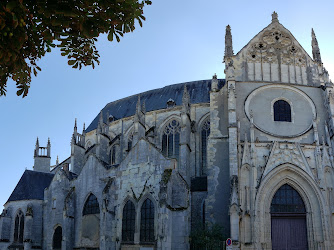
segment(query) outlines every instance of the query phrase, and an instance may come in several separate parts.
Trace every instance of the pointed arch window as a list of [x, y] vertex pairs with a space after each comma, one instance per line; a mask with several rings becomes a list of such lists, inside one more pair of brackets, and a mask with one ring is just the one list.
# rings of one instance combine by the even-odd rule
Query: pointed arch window
[[20, 210], [16, 216], [15, 219], [14, 236], [14, 242], [23, 243], [24, 227], [24, 215], [22, 211]]
[[135, 215], [136, 213], [134, 203], [128, 200], [123, 209], [122, 228], [122, 241], [125, 242], [134, 242], [135, 224]]
[[203, 175], [205, 173], [207, 162], [207, 146], [208, 138], [210, 134], [210, 121], [208, 118], [203, 124], [201, 128], [201, 173], [199, 174]]
[[97, 199], [95, 195], [91, 194], [90, 194], [85, 203], [83, 211], [83, 215], [95, 214], [99, 214], [100, 213], [99, 204]]
[[62, 245], [62, 228], [63, 227], [59, 226], [55, 229], [53, 237], [53, 249], [61, 249]]
[[283, 100], [279, 100], [275, 102], [273, 106], [274, 112], [274, 121], [280, 121], [287, 122], [291, 122], [291, 109], [290, 105], [287, 101]]
[[153, 202], [149, 199], [146, 199], [142, 205], [141, 210], [141, 214], [140, 233], [140, 241], [143, 242], [154, 242], [154, 206]]
[[179, 121], [175, 120], [173, 120], [167, 124], [163, 131], [162, 142], [162, 152], [165, 156], [178, 159], [179, 157], [179, 152], [180, 144], [179, 146], [180, 140], [180, 125]]
[[289, 185], [285, 184], [286, 185], [281, 186], [275, 194], [272, 200], [271, 207], [271, 213], [304, 213], [306, 212], [303, 200], [302, 199], [298, 192]]

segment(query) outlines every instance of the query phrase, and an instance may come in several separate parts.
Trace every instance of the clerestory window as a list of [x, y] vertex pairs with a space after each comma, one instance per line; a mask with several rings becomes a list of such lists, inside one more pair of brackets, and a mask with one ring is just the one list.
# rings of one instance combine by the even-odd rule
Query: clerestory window
[[279, 100], [275, 102], [273, 106], [274, 112], [274, 121], [280, 121], [287, 122], [291, 122], [291, 109], [290, 105], [287, 101], [281, 100]]
[[180, 125], [179, 121], [175, 120], [170, 121], [165, 127], [163, 131], [162, 142], [162, 152], [165, 156], [178, 159], [179, 157], [179, 152], [180, 144], [179, 146], [180, 140]]

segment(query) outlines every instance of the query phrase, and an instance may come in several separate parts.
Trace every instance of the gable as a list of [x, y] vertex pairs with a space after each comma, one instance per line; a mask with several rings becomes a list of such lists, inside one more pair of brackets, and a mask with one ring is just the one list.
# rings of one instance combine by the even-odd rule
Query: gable
[[235, 56], [232, 55], [225, 57], [226, 69], [227, 75], [232, 74], [229, 70], [233, 69], [233, 75], [236, 81], [272, 82], [318, 86], [322, 80], [319, 75], [322, 70], [321, 65], [313, 60], [288, 29], [287, 29], [278, 21], [276, 13], [274, 11], [272, 22], [247, 43]]

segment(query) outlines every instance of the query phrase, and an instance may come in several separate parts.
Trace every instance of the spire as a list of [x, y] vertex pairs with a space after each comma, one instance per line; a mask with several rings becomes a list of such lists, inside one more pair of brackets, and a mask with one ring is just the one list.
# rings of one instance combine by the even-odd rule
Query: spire
[[187, 88], [186, 84], [184, 84], [184, 89], [183, 93], [182, 102], [183, 107], [182, 108], [183, 112], [189, 113], [190, 109], [189, 111], [190, 105], [190, 96], [188, 91]]
[[321, 64], [322, 63], [320, 51], [318, 44], [318, 42], [315, 34], [313, 28], [312, 29], [311, 33], [312, 37], [312, 48], [313, 60], [319, 64]]
[[59, 165], [59, 158], [57, 154], [56, 165], [56, 166]]
[[279, 22], [278, 19], [278, 14], [274, 11], [272, 14], [272, 23]]
[[47, 149], [47, 157], [52, 157], [50, 156], [51, 154], [51, 147], [50, 138], [48, 138]]
[[138, 98], [136, 106], [136, 112], [138, 115], [141, 111], [142, 105], [141, 107], [141, 102], [140, 95], [138, 95]]
[[226, 26], [225, 41], [225, 57], [229, 57], [233, 56], [233, 53], [232, 38], [230, 25], [228, 25]]
[[77, 118], [75, 118], [74, 132], [76, 133], [77, 131]]
[[83, 123], [83, 128], [82, 135], [85, 135], [85, 123]]
[[36, 144], [35, 145], [35, 149], [34, 156], [38, 156], [39, 154], [39, 140], [37, 136]]

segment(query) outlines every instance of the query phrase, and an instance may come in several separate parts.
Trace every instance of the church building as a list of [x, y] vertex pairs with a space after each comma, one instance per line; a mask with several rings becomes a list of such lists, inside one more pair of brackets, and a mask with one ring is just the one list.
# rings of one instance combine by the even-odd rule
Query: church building
[[224, 60], [225, 66], [225, 79], [218, 79], [215, 74], [212, 79], [176, 84], [149, 91], [108, 103], [88, 126], [78, 129], [76, 120], [71, 141], [71, 156], [51, 167], [51, 144], [50, 139], [44, 148], [37, 139], [35, 147], [33, 170], [26, 170], [6, 203], [0, 218], [0, 249], [50, 249], [154, 250], [203, 249], [194, 233], [200, 231], [206, 232], [221, 227], [220, 233], [223, 240], [211, 249], [224, 249], [224, 239], [232, 238], [232, 249], [266, 250], [273, 249], [327, 250], [334, 249], [334, 171], [333, 167], [334, 103], [334, 87], [323, 64], [317, 39], [313, 29], [311, 33], [312, 56], [308, 54], [291, 33], [279, 21], [275, 11], [270, 24], [249, 41], [238, 53], [234, 53], [230, 26], [226, 27]]

